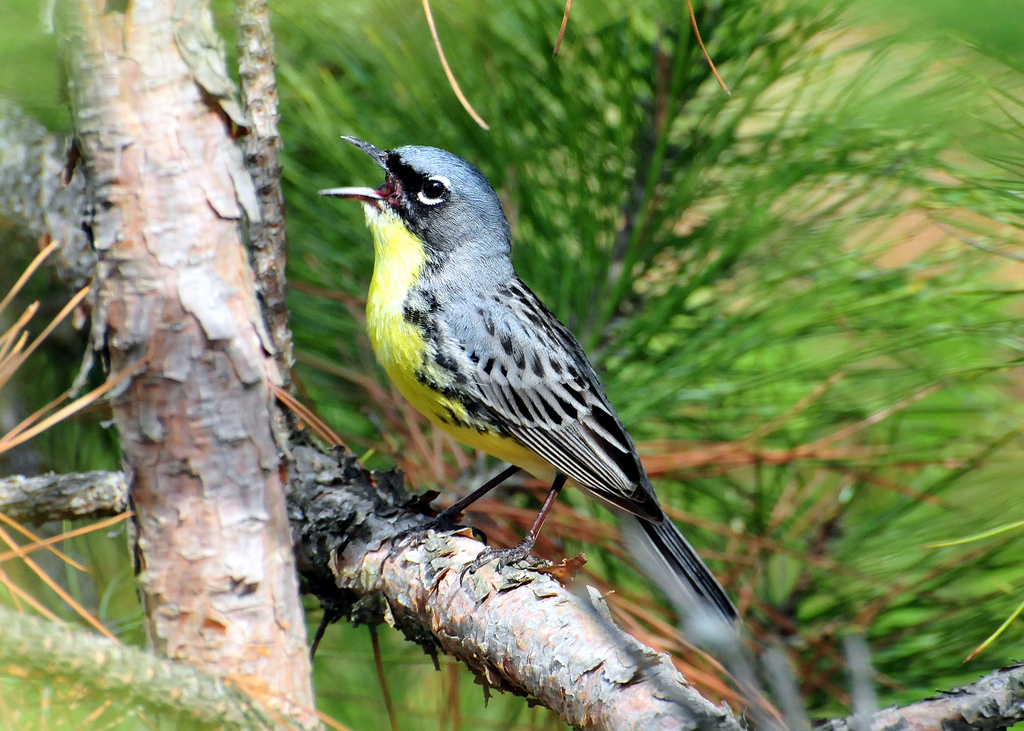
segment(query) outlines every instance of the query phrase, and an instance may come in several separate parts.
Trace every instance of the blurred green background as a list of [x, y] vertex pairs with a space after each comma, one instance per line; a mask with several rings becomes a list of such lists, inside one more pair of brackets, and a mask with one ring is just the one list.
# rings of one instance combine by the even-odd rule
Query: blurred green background
[[[1022, 105], [1024, 28], [1017, 3], [772, 1], [696, 3], [704, 42], [732, 93], [719, 89], [692, 35], [683, 3], [611, 2], [575, 6], [559, 56], [550, 54], [564, 8], [558, 3], [453, 0], [432, 7], [459, 85], [492, 129], [484, 132], [460, 107], [441, 70], [419, 2], [276, 0], [275, 15], [290, 245], [291, 300], [299, 392], [373, 468], [402, 467], [414, 488], [468, 489], [490, 464], [456, 450], [404, 407], [374, 364], [360, 314], [372, 267], [372, 249], [358, 206], [317, 198], [320, 187], [380, 184], [380, 170], [338, 136], [353, 134], [382, 147], [430, 143], [476, 162], [502, 195], [515, 236], [514, 260], [521, 276], [579, 336], [645, 457], [658, 491], [743, 609], [756, 647], [778, 646], [789, 653], [811, 715], [829, 716], [850, 710], [842, 637], [866, 632], [883, 705], [919, 699], [1018, 658], [1023, 626], [1017, 623], [971, 664], [962, 662], [1024, 599], [1021, 531], [953, 548], [923, 548], [1022, 518], [1021, 290]], [[384, 663], [401, 728], [561, 728], [550, 714], [509, 696], [484, 701], [467, 671], [445, 661], [439, 674], [419, 649], [383, 630]], [[646, 640], [670, 650], [704, 690], [732, 698], [709, 665], [665, 631], [668, 609], [620, 560], [606, 514], [572, 491], [547, 527], [540, 550], [552, 558], [586, 549], [591, 581], [615, 590], [612, 610]], [[37, 3], [14, 0], [0, 34], [0, 93], [57, 132], [69, 129], [55, 36], [41, 33]], [[331, 627], [315, 664], [320, 708], [356, 730], [387, 724], [365, 628]], [[125, 539], [103, 533], [69, 541], [68, 552], [93, 568], [87, 576], [50, 562], [54, 574], [124, 640], [141, 643], [141, 621]], [[58, 427], [17, 458], [37, 469], [78, 470], [117, 465], [116, 446], [97, 413]], [[64, 389], [76, 371], [82, 338], [68, 329], [19, 382], [0, 395], [8, 411], [25, 413]], [[65, 617], [73, 616], [30, 575], [9, 562], [3, 569]], [[48, 272], [40, 272], [30, 295], [55, 304], [67, 296]], [[473, 516], [497, 542], [515, 539], [507, 520]], [[23, 694], [30, 717], [46, 688], [3, 680]], [[230, 43], [234, 33], [231, 5], [218, 1], [219, 24]], [[529, 486], [506, 497], [521, 508], [538, 504]], [[27, 262], [35, 244], [11, 241], [12, 252]], [[0, 457], [0, 474], [19, 471], [11, 455]], [[12, 266], [0, 273], [1, 292], [20, 272]]]

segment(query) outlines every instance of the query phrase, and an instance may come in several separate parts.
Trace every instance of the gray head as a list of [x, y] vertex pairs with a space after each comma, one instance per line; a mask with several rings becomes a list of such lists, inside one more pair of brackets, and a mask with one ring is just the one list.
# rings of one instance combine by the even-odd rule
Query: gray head
[[422, 240], [430, 255], [445, 260], [448, 253], [460, 249], [460, 255], [472, 253], [508, 259], [511, 243], [510, 230], [499, 198], [482, 173], [471, 163], [445, 150], [424, 146], [406, 146], [390, 150], [381, 150], [366, 142], [350, 137], [342, 137], [366, 153], [386, 171], [386, 180], [380, 188], [337, 188], [319, 191], [321, 195], [357, 199], [382, 211], [385, 207], [398, 215], [410, 230]]

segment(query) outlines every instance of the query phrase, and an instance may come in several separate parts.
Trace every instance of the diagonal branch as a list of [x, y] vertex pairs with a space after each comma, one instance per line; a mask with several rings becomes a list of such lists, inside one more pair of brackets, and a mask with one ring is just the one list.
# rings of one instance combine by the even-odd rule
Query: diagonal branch
[[408, 499], [395, 473], [380, 474], [375, 488], [351, 456], [339, 461], [307, 448], [295, 449], [290, 515], [297, 542], [298, 564], [309, 589], [320, 596], [329, 615], [349, 615], [365, 622], [387, 621], [433, 653], [441, 651], [465, 662], [488, 686], [536, 699], [578, 729], [696, 729], [738, 731], [742, 728], [728, 709], [719, 708], [699, 695], [674, 668], [666, 655], [654, 652], [616, 627], [596, 591], [571, 593], [548, 573], [511, 566], [498, 571], [488, 565], [464, 577], [461, 571], [479, 555], [484, 545], [461, 532], [425, 531], [429, 518], [416, 511], [417, 501]]
[[480, 127], [486, 131], [490, 129], [488, 125], [472, 106], [462, 91], [446, 58], [435, 23], [429, 2], [429, 0], [423, 0], [423, 6], [426, 18], [435, 46], [436, 50], [446, 76], [452, 89], [460, 103], [466, 111]]
[[1024, 720], [1024, 665], [1016, 665], [991, 673], [971, 685], [956, 687], [937, 696], [899, 708], [892, 706], [869, 717], [867, 724], [855, 723], [853, 718], [833, 720], [816, 727], [816, 731], [887, 731], [894, 728], [903, 731], [991, 731], [1008, 728]]

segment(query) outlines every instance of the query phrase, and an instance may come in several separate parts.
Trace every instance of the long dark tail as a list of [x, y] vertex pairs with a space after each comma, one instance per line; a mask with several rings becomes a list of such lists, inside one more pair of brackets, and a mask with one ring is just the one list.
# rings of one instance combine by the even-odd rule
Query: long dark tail
[[720, 584], [670, 518], [666, 517], [662, 523], [654, 523], [618, 510], [626, 547], [646, 575], [660, 587], [684, 618], [691, 618], [696, 614], [710, 614], [720, 617], [731, 625], [735, 624], [738, 614], [734, 605]]

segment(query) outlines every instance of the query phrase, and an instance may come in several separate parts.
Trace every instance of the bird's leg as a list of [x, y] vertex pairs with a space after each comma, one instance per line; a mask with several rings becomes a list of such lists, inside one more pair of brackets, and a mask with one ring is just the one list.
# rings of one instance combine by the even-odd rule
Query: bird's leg
[[[488, 481], [483, 485], [443, 510], [432, 520], [418, 528], [405, 531], [402, 535], [425, 537], [430, 531], [447, 532], [454, 530], [458, 525], [458, 520], [462, 512], [469, 506], [481, 498], [520, 470], [518, 466], [510, 466]], [[482, 535], [478, 531], [474, 531], [475, 536]]]
[[449, 530], [457, 524], [458, 517], [464, 510], [519, 471], [519, 467], [512, 465], [488, 481], [482, 486], [441, 511], [431, 526], [437, 530]]
[[568, 477], [557, 472], [552, 486], [533, 525], [525, 537], [515, 548], [510, 550], [515, 550], [521, 547], [525, 547], [524, 555], [528, 554], [533, 547], [548, 513], [551, 509], [556, 499]]
[[520, 543], [513, 547], [504, 549], [493, 549], [489, 548], [480, 553], [477, 558], [464, 569], [462, 573], [473, 572], [493, 559], [498, 558], [498, 568], [514, 563], [527, 557], [530, 553], [536, 541], [542, 526], [558, 495], [567, 480], [566, 476], [557, 472], [554, 481], [542, 507], [532, 527]]

